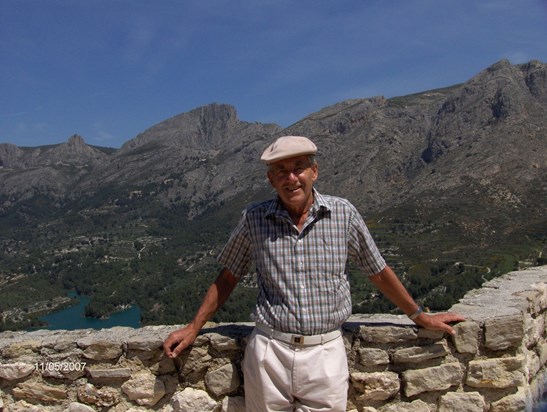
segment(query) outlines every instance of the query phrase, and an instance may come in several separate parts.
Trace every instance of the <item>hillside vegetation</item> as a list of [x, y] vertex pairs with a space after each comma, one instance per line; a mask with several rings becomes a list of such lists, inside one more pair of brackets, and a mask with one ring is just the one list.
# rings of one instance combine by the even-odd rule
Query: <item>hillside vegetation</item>
[[[340, 102], [309, 115], [285, 130], [276, 125], [240, 121], [233, 106], [212, 104], [175, 116], [150, 128], [117, 149], [88, 146], [81, 136], [72, 136], [65, 144], [26, 148], [0, 143], [0, 329], [20, 329], [39, 325], [39, 316], [70, 303], [67, 289], [91, 296], [86, 315], [101, 317], [132, 304], [142, 308], [142, 324], [184, 323], [191, 319], [207, 288], [220, 269], [215, 258], [246, 204], [273, 196], [258, 156], [280, 134], [309, 135], [319, 146], [319, 191], [348, 198], [361, 212], [389, 264], [393, 266], [413, 295], [431, 310], [445, 310], [469, 290], [498, 275], [530, 265], [545, 264], [547, 224], [545, 213], [547, 162], [547, 99], [546, 64], [535, 61], [520, 66], [502, 60], [461, 85], [388, 99], [377, 97]], [[254, 273], [248, 273], [215, 321], [248, 321], [256, 292]], [[351, 270], [354, 312], [388, 312], [394, 310], [358, 271]]]

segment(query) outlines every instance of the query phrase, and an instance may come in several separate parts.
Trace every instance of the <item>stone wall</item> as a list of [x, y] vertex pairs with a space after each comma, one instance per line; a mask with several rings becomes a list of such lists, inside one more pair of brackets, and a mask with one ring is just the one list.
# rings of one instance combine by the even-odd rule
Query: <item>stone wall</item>
[[[546, 332], [547, 300], [547, 266], [511, 273], [486, 283], [480, 289], [469, 292], [452, 310], [463, 314], [468, 319], [456, 326], [456, 338], [418, 328], [403, 316], [374, 315], [352, 317], [344, 326], [351, 376], [349, 410], [362, 412], [415, 411], [488, 411], [493, 412], [532, 411], [545, 389], [547, 354]], [[244, 411], [244, 403], [240, 362], [247, 339], [252, 329], [252, 324], [209, 325], [191, 348], [174, 361], [163, 356], [161, 345], [167, 334], [178, 326], [156, 326], [134, 329], [121, 327], [101, 330], [6, 332], [0, 334], [0, 410], [5, 412], [26, 411], [200, 411]]]

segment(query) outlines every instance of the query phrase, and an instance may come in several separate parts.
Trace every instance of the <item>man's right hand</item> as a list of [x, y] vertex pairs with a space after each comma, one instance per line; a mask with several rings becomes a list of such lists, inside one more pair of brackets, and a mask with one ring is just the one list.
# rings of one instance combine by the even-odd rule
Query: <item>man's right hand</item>
[[176, 358], [180, 353], [194, 342], [199, 332], [199, 330], [196, 331], [194, 327], [190, 324], [185, 327], [177, 330], [169, 334], [163, 344], [164, 351], [166, 355], [170, 358]]
[[175, 331], [169, 334], [163, 345], [164, 351], [167, 356], [171, 358], [176, 358], [182, 351], [193, 343], [198, 335], [201, 329], [220, 307], [222, 306], [238, 283], [239, 278], [235, 277], [227, 268], [223, 268], [213, 284], [209, 288], [200, 307], [193, 320], [185, 327]]

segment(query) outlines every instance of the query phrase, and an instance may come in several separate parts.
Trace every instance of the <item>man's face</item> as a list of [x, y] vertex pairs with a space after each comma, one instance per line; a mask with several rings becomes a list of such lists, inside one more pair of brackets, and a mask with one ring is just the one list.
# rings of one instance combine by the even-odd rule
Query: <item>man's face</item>
[[277, 192], [284, 206], [290, 210], [298, 211], [302, 211], [313, 202], [313, 184], [316, 180], [318, 175], [318, 168], [316, 164], [311, 164], [307, 156], [299, 156], [278, 161], [269, 165], [268, 172], [268, 178], [271, 184]]

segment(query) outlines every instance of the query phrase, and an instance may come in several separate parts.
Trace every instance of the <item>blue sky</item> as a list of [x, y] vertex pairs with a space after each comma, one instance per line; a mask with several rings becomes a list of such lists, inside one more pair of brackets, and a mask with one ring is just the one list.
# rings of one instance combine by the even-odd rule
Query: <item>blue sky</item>
[[463, 82], [504, 57], [516, 65], [533, 59], [547, 62], [547, 0], [148, 0], [0, 0], [0, 143], [13, 143], [19, 146], [35, 146], [65, 142], [72, 134], [81, 134], [88, 144], [117, 147], [153, 125], [175, 115], [209, 103], [227, 103], [235, 106], [240, 119], [288, 126], [307, 115], [342, 100], [380, 95], [393, 97]]

